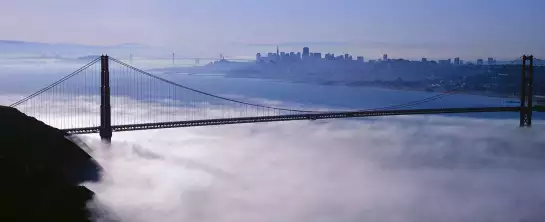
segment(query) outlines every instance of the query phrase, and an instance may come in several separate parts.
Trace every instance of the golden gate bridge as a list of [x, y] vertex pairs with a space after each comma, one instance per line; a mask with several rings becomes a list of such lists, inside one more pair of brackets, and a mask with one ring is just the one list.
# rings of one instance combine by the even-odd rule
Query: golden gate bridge
[[95, 59], [68, 75], [32, 94], [10, 105], [35, 118], [71, 134], [99, 133], [103, 140], [110, 141], [114, 132], [154, 129], [248, 123], [305, 120], [407, 115], [497, 112], [520, 112], [520, 127], [530, 127], [532, 123], [532, 114], [535, 108], [532, 102], [533, 88], [533, 56], [522, 56], [520, 106], [472, 107], [460, 107], [429, 109], [409, 109], [415, 106], [437, 100], [459, 92], [458, 88], [425, 98], [401, 104], [370, 109], [338, 111], [291, 109], [244, 101], [213, 94], [180, 84], [132, 66], [117, 59], [104, 55]]

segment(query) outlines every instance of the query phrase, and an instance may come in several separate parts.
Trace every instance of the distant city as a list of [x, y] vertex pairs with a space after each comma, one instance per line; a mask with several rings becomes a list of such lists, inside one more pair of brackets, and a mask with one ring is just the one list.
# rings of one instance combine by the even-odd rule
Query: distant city
[[[302, 52], [280, 52], [278, 46], [276, 52], [268, 52], [266, 56], [262, 55], [261, 53], [257, 53], [255, 58], [258, 63], [271, 63], [286, 62], [303, 61], [301, 60], [309, 61], [328, 60], [345, 61], [366, 62], [363, 56], [357, 56], [355, 60], [351, 54], [337, 55], [330, 53], [323, 54], [319, 52], [310, 52], [310, 47], [304, 47]], [[442, 65], [485, 65], [485, 59], [477, 59], [475, 63], [468, 61], [465, 64], [464, 61], [458, 57], [453, 59], [437, 60], [430, 60], [427, 58], [423, 58], [419, 61], [413, 61], [402, 59], [390, 59], [387, 54], [384, 54], [381, 59], [372, 60], [368, 60], [367, 63], [371, 63], [387, 61], [405, 61], [427, 63], [434, 63]], [[489, 57], [486, 61], [486, 65], [497, 65], [497, 60], [493, 57]]]
[[[256, 62], [237, 62], [229, 61], [223, 58], [203, 66], [197, 66], [182, 68], [175, 68], [176, 73], [184, 72], [191, 74], [203, 73], [208, 74], [224, 74], [231, 77], [260, 78], [331, 85], [362, 86], [382, 87], [406, 90], [435, 91], [441, 92], [456, 89], [462, 89], [466, 92], [505, 97], [516, 97], [520, 92], [520, 86], [521, 60], [513, 61], [498, 61], [493, 57], [464, 62], [461, 58], [457, 57], [453, 59], [433, 60], [426, 58], [414, 61], [398, 58], [390, 58], [388, 54], [383, 54], [382, 58], [366, 60], [363, 56], [354, 56], [350, 54], [336, 55], [332, 53], [311, 52], [309, 47], [304, 47], [302, 52], [283, 52], [277, 47], [275, 52], [268, 52], [265, 56], [258, 52], [255, 56]], [[536, 83], [545, 81], [545, 75], [544, 60], [534, 59], [534, 79]], [[539, 84], [534, 84], [534, 90], [537, 95], [545, 95], [545, 85]]]

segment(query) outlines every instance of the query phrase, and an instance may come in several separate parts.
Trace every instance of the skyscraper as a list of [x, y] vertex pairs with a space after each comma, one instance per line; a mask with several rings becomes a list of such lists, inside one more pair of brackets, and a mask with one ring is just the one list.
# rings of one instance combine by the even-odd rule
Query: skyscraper
[[388, 61], [388, 55], [387, 54], [383, 54], [383, 61]]
[[310, 54], [310, 51], [308, 47], [304, 47], [303, 49], [303, 53], [302, 55], [303, 59], [306, 58], [308, 58]]
[[456, 65], [460, 65], [460, 58], [458, 57], [457, 56], [454, 60], [454, 64]]

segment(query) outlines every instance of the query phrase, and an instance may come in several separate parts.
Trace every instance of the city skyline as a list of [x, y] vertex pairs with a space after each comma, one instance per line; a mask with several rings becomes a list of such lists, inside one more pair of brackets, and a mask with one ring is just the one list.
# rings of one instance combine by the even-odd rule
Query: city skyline
[[472, 60], [465, 60], [459, 57], [455, 57], [436, 59], [425, 57], [418, 59], [411, 59], [396, 57], [389, 57], [387, 53], [381, 55], [381, 57], [372, 57], [368, 58], [360, 55], [355, 55], [348, 53], [337, 54], [328, 52], [311, 51], [310, 47], [303, 47], [301, 51], [281, 51], [278, 45], [276, 48], [276, 52], [267, 52], [262, 54], [261, 52], [256, 53], [255, 60], [258, 62], [289, 60], [293, 61], [296, 60], [315, 59], [328, 60], [344, 60], [366, 62], [386, 61], [395, 60], [404, 60], [414, 62], [436, 62], [440, 64], [446, 64], [461, 65], [468, 64], [485, 65], [483, 64], [492, 65], [497, 64], [498, 60], [494, 57], [479, 58]]
[[[124, 43], [116, 45], [99, 46], [95, 45], [69, 44], [62, 43], [58, 44], [54, 44], [39, 42], [32, 42], [12, 40], [0, 40], [0, 57], [10, 58], [31, 57], [63, 58], [61, 57], [72, 58], [90, 56], [102, 54], [108, 54], [113, 56], [130, 57], [135, 56], [144, 58], [148, 57], [155, 58], [166, 57], [171, 58], [174, 53], [177, 57], [188, 58], [199, 58], [210, 59], [223, 57], [231, 59], [253, 60], [256, 56], [255, 52], [247, 52], [247, 54], [241, 55], [226, 54], [218, 52], [202, 55], [188, 54], [183, 52], [175, 51], [174, 52], [167, 48], [160, 49], [137, 43]], [[345, 51], [341, 52], [316, 50], [313, 49], [313, 53], [318, 52], [324, 56], [352, 55], [354, 60], [362, 60], [363, 58], [371, 60], [380, 60], [385, 54], [393, 55], [392, 59], [400, 59], [414, 61], [431, 60], [445, 60], [452, 59], [454, 64], [457, 58], [463, 61], [460, 56], [454, 55], [449, 55], [445, 57], [435, 57], [424, 55], [417, 57], [404, 57], [384, 52], [378, 55], [360, 54]], [[498, 61], [513, 61], [521, 55], [514, 55], [506, 58], [485, 56], [481, 57], [466, 58], [462, 57], [467, 61], [471, 61], [475, 63], [480, 59], [484, 59], [493, 58]], [[284, 46], [277, 45], [274, 48], [286, 53], [299, 53], [301, 58], [307, 46], [296, 49], [293, 45], [289, 45], [288, 50], [284, 50]], [[258, 51], [264, 56], [268, 56], [265, 51], [269, 51], [274, 47], [270, 46], [262, 46], [269, 49], [269, 50]], [[535, 56], [538, 60], [543, 57]]]
[[335, 2], [302, 0], [297, 2], [282, 0], [271, 2], [258, 2], [247, 0], [232, 1], [228, 3], [216, 0], [204, 1], [170, 1], [121, 0], [113, 2], [100, 0], [80, 4], [67, 0], [38, 1], [32, 0], [6, 1], [0, 11], [0, 26], [3, 30], [0, 39], [32, 41], [54, 43], [73, 43], [91, 45], [113, 45], [130, 42], [169, 48], [173, 51], [182, 51], [197, 55], [207, 55], [221, 53], [233, 55], [250, 55], [259, 49], [273, 45], [298, 48], [310, 43], [321, 51], [349, 52], [367, 57], [387, 53], [415, 59], [424, 56], [432, 58], [446, 58], [454, 55], [470, 59], [493, 57], [509, 59], [512, 55], [533, 54], [539, 57], [545, 57], [545, 32], [537, 23], [545, 20], [545, 15], [538, 10], [545, 7], [545, 2], [537, 0], [513, 1], [472, 1], [468, 0], [431, 2], [422, 0], [408, 2], [391, 0], [378, 2], [350, 0]]

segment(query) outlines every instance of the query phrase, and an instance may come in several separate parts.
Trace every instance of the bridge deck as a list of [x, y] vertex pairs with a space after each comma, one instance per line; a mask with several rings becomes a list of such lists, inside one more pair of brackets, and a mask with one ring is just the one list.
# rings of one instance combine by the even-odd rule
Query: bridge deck
[[[216, 119], [189, 121], [166, 122], [158, 123], [135, 124], [125, 125], [116, 125], [111, 127], [114, 132], [142, 130], [168, 128], [188, 127], [201, 126], [235, 124], [247, 123], [270, 122], [283, 121], [306, 120], [328, 119], [343, 118], [371, 117], [382, 116], [408, 115], [429, 114], [441, 114], [464, 113], [502, 112], [519, 112], [521, 107], [481, 107], [477, 108], [453, 108], [431, 109], [392, 110], [370, 111], [331, 112], [290, 115], [235, 118]], [[101, 127], [90, 127], [88, 128], [83, 128], [63, 129], [63, 131], [73, 134], [81, 134], [98, 133]]]

